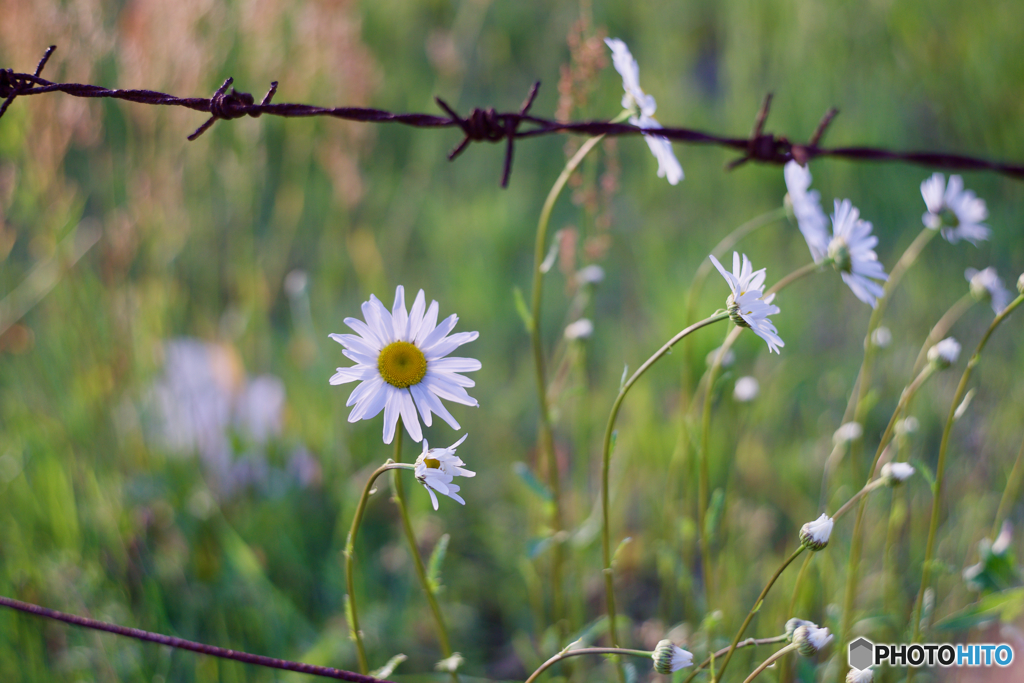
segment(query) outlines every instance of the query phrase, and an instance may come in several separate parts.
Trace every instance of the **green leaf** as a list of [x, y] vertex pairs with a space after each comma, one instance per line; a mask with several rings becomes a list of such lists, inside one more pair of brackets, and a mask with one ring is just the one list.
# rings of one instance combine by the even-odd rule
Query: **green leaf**
[[623, 551], [626, 546], [631, 543], [632, 539], [631, 537], [625, 537], [618, 545], [615, 550], [612, 557], [612, 563], [613, 567], [618, 558], [621, 551]]
[[527, 464], [520, 461], [513, 464], [513, 469], [516, 475], [526, 484], [528, 489], [541, 498], [544, 502], [549, 503], [553, 501], [553, 496], [549, 488], [535, 476]]
[[705, 528], [704, 532], [708, 536], [709, 542], [713, 542], [718, 525], [724, 508], [725, 496], [723, 489], [719, 488], [713, 492], [710, 502], [705, 520]]
[[621, 392], [624, 387], [627, 380], [628, 374], [628, 364], [625, 364], [623, 370], [620, 380], [619, 391]]
[[533, 321], [532, 316], [526, 303], [520, 288], [517, 286], [513, 288], [514, 300], [516, 309], [524, 325], [525, 329], [528, 334], [532, 333], [533, 329]]
[[370, 672], [370, 675], [376, 678], [388, 678], [401, 663], [407, 660], [407, 656], [401, 653], [391, 657], [384, 666]]
[[442, 587], [440, 575], [443, 562], [445, 558], [450, 539], [450, 534], [443, 534], [438, 541], [431, 554], [427, 567], [428, 583], [432, 592], [437, 593]]

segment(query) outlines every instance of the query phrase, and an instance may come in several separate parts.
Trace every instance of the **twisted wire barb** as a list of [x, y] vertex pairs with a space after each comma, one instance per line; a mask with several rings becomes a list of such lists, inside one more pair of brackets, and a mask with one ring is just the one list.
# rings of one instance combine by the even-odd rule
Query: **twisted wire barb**
[[[61, 92], [75, 97], [120, 99], [141, 104], [183, 107], [210, 114], [209, 118], [187, 138], [194, 141], [218, 120], [269, 115], [290, 118], [322, 116], [368, 123], [397, 123], [419, 128], [459, 127], [465, 136], [447, 157], [453, 161], [473, 142], [507, 142], [501, 186], [508, 187], [515, 140], [557, 133], [611, 136], [653, 134], [679, 143], [714, 145], [737, 151], [742, 155], [726, 165], [730, 170], [749, 162], [780, 165], [794, 159], [803, 165], [817, 157], [834, 157], [853, 161], [900, 162], [948, 170], [975, 170], [988, 171], [1017, 179], [1024, 179], [1024, 164], [999, 162], [971, 156], [930, 151], [900, 151], [862, 146], [831, 148], [819, 147], [819, 141], [839, 110], [828, 110], [807, 144], [795, 143], [785, 137], [763, 132], [773, 96], [767, 95], [758, 113], [754, 127], [749, 137], [737, 138], [677, 127], [646, 129], [627, 124], [602, 121], [561, 122], [530, 115], [529, 111], [541, 83], [535, 82], [519, 111], [502, 113], [492, 108], [475, 108], [464, 119], [439, 97], [435, 99], [446, 116], [417, 113], [396, 113], [378, 109], [358, 107], [325, 107], [296, 103], [271, 103], [277, 88], [276, 80], [258, 105], [252, 95], [230, 88], [234, 80], [228, 77], [211, 98], [182, 98], [152, 90], [110, 89], [88, 84], [51, 82], [39, 76], [56, 46], [50, 46], [33, 74], [15, 72], [11, 69], [0, 69], [0, 118], [16, 97]], [[531, 128], [520, 130], [521, 124], [531, 124]]]
[[117, 625], [69, 614], [32, 604], [0, 596], [0, 606], [6, 607], [32, 615], [59, 621], [73, 625], [92, 629], [216, 657], [270, 668], [307, 674], [355, 683], [392, 683], [374, 677], [353, 672], [326, 667], [284, 660], [227, 649], [165, 635]]

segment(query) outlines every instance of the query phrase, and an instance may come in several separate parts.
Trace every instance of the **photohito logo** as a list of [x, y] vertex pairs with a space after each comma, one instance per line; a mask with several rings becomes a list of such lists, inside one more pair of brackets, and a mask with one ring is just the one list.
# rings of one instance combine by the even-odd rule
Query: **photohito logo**
[[1004, 644], [955, 644], [944, 643], [910, 644], [876, 644], [861, 636], [848, 644], [848, 661], [851, 668], [861, 670], [882, 664], [916, 667], [927, 666], [958, 667], [1007, 667], [1013, 662], [1015, 652], [1011, 646]]

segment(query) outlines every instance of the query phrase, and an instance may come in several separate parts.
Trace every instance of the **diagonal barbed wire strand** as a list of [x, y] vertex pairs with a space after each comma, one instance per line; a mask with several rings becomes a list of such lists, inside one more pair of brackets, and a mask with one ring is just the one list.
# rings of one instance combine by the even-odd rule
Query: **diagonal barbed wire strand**
[[[467, 117], [460, 116], [443, 99], [435, 98], [445, 116], [417, 113], [397, 113], [379, 109], [358, 107], [326, 107], [297, 103], [272, 103], [278, 84], [275, 80], [259, 104], [251, 94], [233, 89], [233, 79], [228, 77], [210, 98], [185, 98], [145, 89], [111, 89], [89, 84], [51, 82], [39, 76], [56, 46], [50, 46], [33, 74], [15, 72], [11, 69], [0, 69], [0, 118], [17, 97], [59, 92], [76, 97], [118, 99], [141, 104], [183, 107], [209, 114], [209, 118], [187, 138], [194, 141], [217, 121], [266, 115], [294, 118], [323, 116], [366, 123], [395, 123], [420, 128], [460, 127], [464, 137], [448, 156], [452, 161], [473, 142], [506, 142], [506, 148], [501, 187], [508, 187], [515, 140], [559, 133], [618, 136], [648, 134], [660, 136], [679, 143], [713, 145], [737, 151], [742, 155], [726, 165], [731, 169], [748, 162], [782, 165], [793, 159], [804, 164], [815, 158], [830, 157], [855, 161], [900, 162], [947, 170], [980, 170], [1024, 180], [1024, 164], [999, 162], [971, 156], [933, 151], [902, 151], [863, 146], [828, 148], [819, 146], [820, 139], [837, 113], [836, 109], [829, 110], [807, 143], [795, 143], [784, 137], [764, 132], [772, 96], [766, 96], [749, 137], [737, 138], [677, 127], [646, 129], [627, 124], [602, 121], [561, 122], [528, 114], [541, 83], [534, 83], [523, 105], [516, 112], [498, 112], [493, 108], [474, 108]], [[531, 127], [521, 130], [523, 123]]]

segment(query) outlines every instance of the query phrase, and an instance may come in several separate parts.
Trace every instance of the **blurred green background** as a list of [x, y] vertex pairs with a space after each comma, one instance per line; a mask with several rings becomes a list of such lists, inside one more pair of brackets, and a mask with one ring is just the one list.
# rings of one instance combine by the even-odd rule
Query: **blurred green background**
[[[344, 618], [341, 549], [362, 484], [392, 450], [380, 442], [381, 420], [347, 424], [349, 387], [327, 386], [335, 367], [350, 364], [329, 337], [373, 292], [390, 306], [397, 284], [431, 297], [481, 338], [463, 350], [484, 363], [471, 392], [481, 407], [451, 409], [470, 436], [458, 453], [479, 476], [464, 485], [465, 509], [444, 498], [436, 514], [418, 486], [406, 485], [423, 553], [450, 534], [441, 601], [468, 676], [519, 679], [558, 649], [547, 616], [549, 547], [544, 497], [522, 472], [536, 467], [536, 396], [527, 335], [516, 312], [512, 288], [529, 289], [535, 225], [544, 197], [578, 140], [554, 136], [520, 142], [509, 189], [498, 189], [503, 146], [474, 145], [453, 165], [445, 160], [457, 132], [266, 117], [218, 123], [195, 143], [184, 140], [205, 118], [200, 113], [56, 95], [19, 98], [0, 124], [0, 594], [84, 615], [262, 654], [354, 669]], [[436, 112], [435, 94], [465, 113], [473, 106], [517, 107], [534, 79], [543, 82], [534, 113], [596, 119], [617, 116], [622, 90], [598, 36], [620, 37], [630, 45], [662, 123], [744, 136], [766, 91], [776, 93], [767, 130], [805, 140], [830, 105], [841, 109], [825, 142], [970, 153], [1024, 161], [1024, 65], [1019, 50], [1024, 7], [1018, 0], [911, 2], [508, 2], [429, 0], [181, 0], [4, 0], [0, 25], [0, 66], [30, 73], [47, 45], [58, 44], [45, 78], [208, 97], [227, 75], [258, 98], [273, 79], [281, 82], [275, 101]], [[720, 149], [675, 146], [687, 178], [675, 188], [655, 177], [656, 163], [640, 139], [607, 143], [583, 167], [554, 211], [562, 255], [546, 280], [543, 325], [552, 368], [557, 450], [566, 488], [571, 633], [578, 633], [604, 612], [596, 506], [601, 432], [624, 365], [634, 368], [683, 325], [689, 280], [712, 246], [736, 225], [782, 205], [782, 169], [747, 166], [729, 174]], [[860, 362], [869, 309], [829, 272], [785, 291], [775, 323], [787, 345], [779, 357], [746, 334], [719, 388], [712, 439], [712, 487], [723, 491], [717, 549], [723, 638], [730, 634], [805, 522], [817, 516], [821, 471]], [[650, 648], [666, 633], [702, 653], [693, 457], [680, 435], [684, 353], [674, 353], [626, 401], [613, 467], [614, 542], [632, 537], [617, 559], [617, 588], [629, 645]], [[976, 599], [959, 578], [989, 528], [1022, 435], [1021, 322], [1012, 318], [994, 339], [974, 378], [979, 393], [954, 432], [934, 613], [946, 616]], [[876, 406], [865, 426], [865, 449], [872, 453], [928, 329], [966, 290], [964, 268], [994, 265], [1011, 288], [1024, 265], [1024, 184], [988, 174], [965, 174], [965, 183], [988, 202], [993, 238], [979, 247], [934, 240], [885, 315], [894, 342], [879, 355]], [[4, 681], [299, 681], [291, 676], [74, 629], [0, 611], [0, 678]], [[371, 502], [357, 550], [362, 623], [373, 667], [400, 651], [410, 657], [394, 677], [430, 671], [441, 654], [385, 484]], [[885, 532], [868, 534], [857, 628], [883, 642], [900, 639], [917, 588], [930, 495], [920, 476], [894, 497], [876, 493], [868, 508], [868, 529], [892, 530], [894, 552], [884, 563]], [[822, 160], [811, 167], [825, 207], [847, 196], [874, 225], [887, 271], [921, 228], [923, 168]], [[841, 598], [851, 520], [838, 524], [832, 547], [817, 556], [798, 616], [833, 625]], [[913, 406], [921, 427], [905, 444], [910, 457], [933, 466], [959, 366], [932, 381]], [[809, 259], [796, 227], [782, 220], [740, 244], [772, 282]], [[795, 571], [789, 572], [750, 632], [775, 635], [786, 620]], [[993, 314], [977, 304], [953, 331], [971, 349]], [[695, 337], [691, 377], [727, 332], [723, 325]], [[728, 288], [713, 274], [699, 301], [702, 316], [722, 306]], [[566, 346], [561, 330], [581, 314], [595, 321], [591, 339]], [[732, 400], [732, 382], [744, 374], [760, 380], [761, 396], [746, 405]], [[575, 289], [573, 271], [596, 262], [607, 275], [592, 291]], [[439, 422], [425, 432], [433, 445], [452, 444], [459, 436]], [[590, 661], [570, 675], [610, 676], [610, 670]], [[828, 493], [832, 511], [855, 490], [845, 485]], [[731, 675], [750, 671], [746, 654]]]

